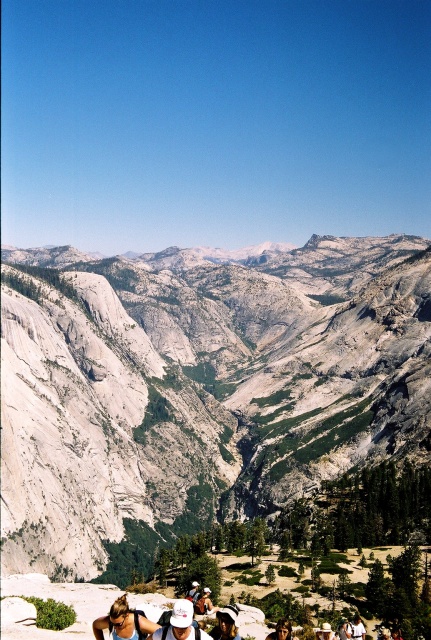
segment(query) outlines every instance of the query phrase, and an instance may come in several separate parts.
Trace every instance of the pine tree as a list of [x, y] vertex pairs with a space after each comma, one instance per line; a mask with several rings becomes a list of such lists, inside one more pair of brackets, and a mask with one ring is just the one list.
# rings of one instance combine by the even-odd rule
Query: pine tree
[[282, 561], [286, 560], [290, 553], [291, 545], [291, 535], [289, 530], [285, 530], [281, 535], [280, 540], [280, 545], [278, 561]]
[[170, 552], [166, 549], [162, 548], [159, 553], [159, 556], [156, 564], [156, 568], [158, 572], [159, 583], [160, 587], [167, 587], [167, 574], [170, 567]]
[[[418, 582], [421, 572], [421, 553], [419, 547], [415, 546], [411, 546], [406, 548], [398, 557], [392, 559], [389, 568], [391, 574], [393, 586], [392, 591], [386, 602], [386, 618], [391, 621], [398, 620], [403, 624], [404, 632], [407, 622], [410, 626], [418, 610], [420, 602], [418, 592], [419, 585]], [[412, 630], [409, 635], [413, 634]]]
[[274, 566], [271, 564], [269, 564], [265, 573], [265, 577], [267, 581], [268, 585], [273, 585], [275, 581], [276, 577]]
[[380, 560], [376, 560], [370, 568], [368, 581], [365, 587], [365, 593], [368, 603], [368, 609], [372, 612], [382, 616], [384, 609], [387, 590], [387, 579], [385, 578], [383, 565]]
[[214, 537], [214, 547], [215, 551], [219, 553], [223, 550], [224, 546], [224, 534], [223, 529], [220, 525], [215, 528]]
[[367, 562], [364, 554], [362, 554], [362, 555], [358, 564], [359, 564], [360, 567], [365, 568], [367, 567]]
[[336, 587], [341, 599], [344, 599], [345, 595], [349, 595], [351, 592], [351, 580], [347, 572], [344, 572], [339, 574]]
[[247, 537], [245, 546], [245, 550], [251, 557], [251, 563], [254, 567], [254, 560], [261, 557], [263, 555], [265, 548], [265, 543], [263, 522], [260, 518], [256, 518], [249, 526], [247, 532]]
[[208, 554], [206, 554], [190, 561], [185, 569], [180, 572], [175, 590], [176, 597], [183, 597], [193, 580], [197, 580], [201, 586], [209, 587], [211, 590], [211, 599], [215, 604], [220, 596], [221, 588], [221, 572], [216, 559]]

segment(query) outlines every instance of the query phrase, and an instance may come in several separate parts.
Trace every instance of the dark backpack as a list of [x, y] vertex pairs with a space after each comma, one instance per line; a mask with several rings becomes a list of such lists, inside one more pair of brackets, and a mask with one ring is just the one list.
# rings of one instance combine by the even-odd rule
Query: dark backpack
[[193, 602], [194, 605], [200, 597], [200, 593], [198, 592], [197, 592], [192, 596], [188, 595], [184, 598], [187, 600]]
[[[172, 615], [172, 610], [167, 610], [162, 613], [157, 623], [158, 624], [162, 627], [164, 627], [169, 626], [171, 617]], [[196, 629], [198, 626], [197, 622], [194, 620], [193, 619], [192, 624]]]
[[[145, 613], [141, 610], [136, 610], [132, 611], [134, 615], [134, 620], [135, 628], [138, 634], [138, 639], [141, 640], [145, 640], [148, 636], [148, 634], [142, 632], [140, 628], [139, 621], [139, 616], [146, 618]], [[113, 626], [109, 618], [109, 634], [111, 634], [113, 629]]]

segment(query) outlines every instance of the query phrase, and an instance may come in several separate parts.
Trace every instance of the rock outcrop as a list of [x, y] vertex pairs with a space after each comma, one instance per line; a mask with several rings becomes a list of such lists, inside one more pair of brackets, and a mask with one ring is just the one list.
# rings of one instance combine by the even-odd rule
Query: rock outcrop
[[120, 542], [125, 537], [125, 520], [141, 521], [155, 541], [213, 521], [222, 492], [231, 516], [271, 515], [295, 498], [315, 492], [323, 479], [331, 479], [350, 469], [392, 458], [399, 465], [406, 457], [421, 465], [430, 462], [431, 256], [425, 239], [400, 235], [386, 238], [339, 238], [315, 236], [302, 249], [268, 250], [264, 262], [216, 264], [198, 260], [186, 267], [171, 261], [183, 251], [175, 247], [154, 258], [96, 260], [77, 254], [71, 247], [6, 254], [10, 259], [27, 264], [63, 266], [62, 286], [48, 282], [42, 270], [26, 273], [10, 265], [3, 265], [2, 308], [2, 559], [4, 573], [39, 571], [61, 579], [91, 578], [103, 571], [108, 561], [106, 542]]

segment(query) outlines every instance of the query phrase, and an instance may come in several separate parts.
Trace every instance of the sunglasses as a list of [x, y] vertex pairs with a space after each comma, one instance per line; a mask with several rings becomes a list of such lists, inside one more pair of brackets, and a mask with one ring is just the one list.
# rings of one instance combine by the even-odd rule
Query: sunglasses
[[121, 623], [115, 623], [111, 621], [112, 626], [115, 628], [121, 628], [124, 624], [125, 621], [127, 617], [127, 615], [125, 615]]

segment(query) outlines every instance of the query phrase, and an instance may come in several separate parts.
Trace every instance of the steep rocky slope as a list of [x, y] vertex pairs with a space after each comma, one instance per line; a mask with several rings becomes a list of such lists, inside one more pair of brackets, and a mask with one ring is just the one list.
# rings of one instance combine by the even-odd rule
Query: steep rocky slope
[[[404, 236], [384, 238], [342, 239], [315, 236], [301, 249], [275, 254], [250, 264], [168, 263], [120, 258], [97, 260], [76, 253], [71, 247], [28, 251], [21, 256], [22, 263], [63, 267], [66, 289], [47, 283], [42, 270], [26, 274], [7, 264], [2, 267], [2, 542], [4, 572], [42, 571], [53, 575], [93, 577], [107, 566], [106, 541], [120, 542], [125, 534], [125, 518], [143, 521], [153, 545], [176, 532], [191, 531], [213, 518], [223, 492], [223, 508], [228, 517], [272, 514], [296, 497], [314, 492], [322, 480], [389, 457], [400, 463], [406, 456], [423, 465], [431, 460], [430, 423], [431, 253], [418, 253], [429, 241]], [[17, 253], [6, 255], [19, 263]]]
[[305, 339], [282, 357], [271, 358], [268, 365], [248, 378], [224, 404], [240, 415], [243, 422], [252, 426], [255, 441], [250, 441], [249, 428], [243, 438], [249, 442], [251, 460], [232, 490], [230, 510], [236, 505], [239, 514], [268, 513], [303, 493], [312, 493], [323, 479], [334, 478], [351, 468], [390, 457], [398, 461], [410, 456], [418, 465], [430, 461], [431, 441], [431, 326], [430, 306], [431, 284], [431, 255], [429, 251], [419, 257], [394, 267], [377, 278], [349, 302], [338, 306], [330, 320], [315, 326], [316, 336]]
[[[153, 528], [159, 520], [171, 523], [183, 513], [190, 492], [202, 475], [208, 496], [202, 502], [200, 517], [204, 520], [213, 512], [213, 502], [222, 487], [232, 483], [239, 470], [239, 462], [235, 462], [234, 433], [236, 422], [231, 415], [202, 390], [169, 373], [145, 333], [125, 311], [104, 277], [87, 273], [74, 273], [69, 276], [77, 293], [77, 300], [71, 300], [42, 282], [39, 302], [30, 299], [3, 285], [2, 322], [2, 568], [9, 572], [21, 572], [30, 568], [55, 574], [67, 569], [71, 575], [90, 577], [106, 564], [107, 557], [101, 540], [120, 541], [124, 535], [123, 517], [142, 520]], [[165, 399], [163, 420], [143, 423], [150, 393]], [[10, 274], [14, 269], [3, 267]], [[139, 438], [135, 433], [140, 424]]]

